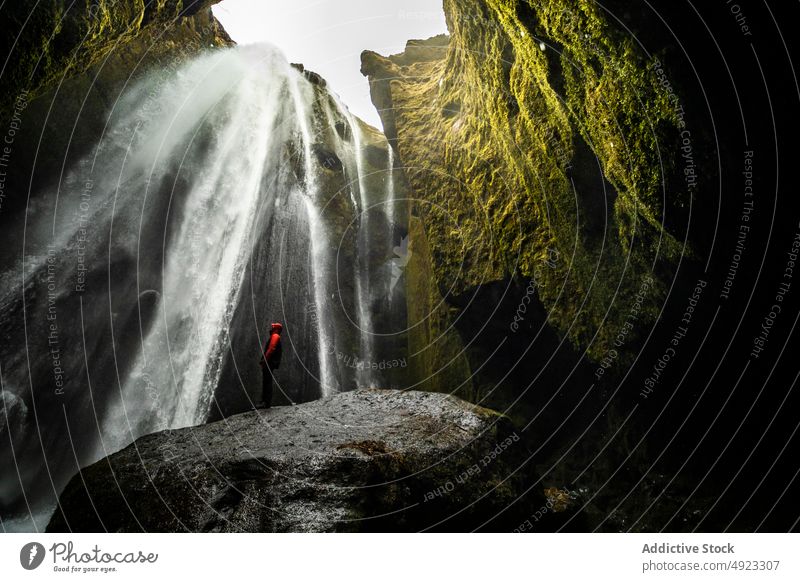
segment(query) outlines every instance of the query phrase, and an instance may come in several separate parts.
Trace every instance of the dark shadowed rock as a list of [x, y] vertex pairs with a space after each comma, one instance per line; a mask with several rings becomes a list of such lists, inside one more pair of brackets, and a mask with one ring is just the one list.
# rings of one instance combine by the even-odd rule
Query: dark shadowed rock
[[315, 72], [310, 70], [306, 69], [304, 65], [300, 63], [291, 63], [291, 66], [303, 74], [306, 79], [313, 84], [323, 89], [327, 87], [327, 82], [322, 76]]
[[[525, 457], [521, 441], [506, 417], [444, 394], [368, 390], [345, 393], [303, 405], [241, 414], [221, 422], [145, 436], [127, 448], [83, 470], [67, 486], [47, 531], [256, 531], [281, 532], [460, 530], [480, 528], [518, 498], [523, 470], [515, 472]], [[488, 528], [512, 530], [541, 498], [516, 503]]]
[[342, 172], [344, 167], [341, 159], [337, 156], [335, 152], [322, 144], [313, 144], [312, 150], [320, 165], [327, 170], [335, 172]]

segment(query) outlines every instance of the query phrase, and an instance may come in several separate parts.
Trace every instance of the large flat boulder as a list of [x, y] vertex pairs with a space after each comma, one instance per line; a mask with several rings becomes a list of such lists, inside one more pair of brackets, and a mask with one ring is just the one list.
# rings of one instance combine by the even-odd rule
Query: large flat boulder
[[162, 432], [143, 437], [125, 449], [84, 469], [69, 482], [47, 531], [146, 531], [151, 532], [218, 531], [276, 532], [387, 531], [513, 529], [538, 499], [515, 503], [510, 511], [503, 511], [520, 495], [525, 468], [516, 471], [526, 457], [522, 441], [506, 417], [445, 394], [367, 390], [347, 393], [302, 405], [250, 412], [202, 426]]

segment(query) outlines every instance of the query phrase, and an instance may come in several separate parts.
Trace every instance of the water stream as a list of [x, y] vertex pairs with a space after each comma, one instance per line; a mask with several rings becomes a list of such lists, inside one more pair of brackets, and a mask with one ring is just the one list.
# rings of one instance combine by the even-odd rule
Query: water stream
[[[92, 152], [75, 163], [54, 191], [42, 193], [25, 217], [25, 261], [4, 270], [0, 311], [3, 335], [2, 426], [14, 445], [0, 452], [0, 515], [7, 517], [53, 507], [56, 496], [74, 471], [154, 431], [193, 425], [250, 408], [260, 389], [258, 355], [272, 320], [285, 323], [284, 356], [276, 387], [280, 403], [301, 402], [381, 382], [374, 371], [351, 365], [344, 353], [366, 362], [376, 357], [371, 320], [377, 294], [386, 294], [370, 273], [388, 273], [368, 252], [374, 244], [390, 245], [386, 228], [370, 228], [368, 201], [393, 191], [391, 186], [375, 187], [369, 174], [391, 174], [391, 164], [370, 168], [363, 154], [367, 139], [361, 125], [328, 90], [288, 63], [275, 49], [262, 46], [216, 51], [177, 68], [163, 70], [127, 90], [112, 112], [103, 135]], [[369, 137], [370, 147], [387, 148], [379, 133]]]

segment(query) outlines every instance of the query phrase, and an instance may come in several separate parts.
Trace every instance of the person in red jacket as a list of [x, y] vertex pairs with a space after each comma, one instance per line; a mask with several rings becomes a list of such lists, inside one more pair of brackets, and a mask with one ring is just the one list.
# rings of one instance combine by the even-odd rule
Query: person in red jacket
[[272, 397], [273, 370], [279, 369], [282, 353], [281, 339], [282, 323], [272, 323], [271, 329], [266, 348], [260, 360], [260, 365], [262, 369], [262, 406], [270, 409]]

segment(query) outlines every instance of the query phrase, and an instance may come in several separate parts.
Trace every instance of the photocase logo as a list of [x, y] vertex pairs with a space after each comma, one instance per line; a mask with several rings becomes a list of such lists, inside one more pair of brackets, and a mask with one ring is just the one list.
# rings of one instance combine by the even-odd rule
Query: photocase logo
[[391, 269], [392, 267], [391, 278], [390, 293], [393, 291], [400, 278], [402, 277], [405, 268], [408, 264], [411, 258], [412, 253], [409, 247], [409, 237], [407, 236], [402, 238], [400, 246], [397, 246], [393, 249], [395, 257], [391, 261]]
[[33, 570], [40, 566], [45, 557], [45, 549], [42, 544], [35, 542], [30, 542], [23, 546], [20, 552], [20, 562], [23, 568], [27, 570]]

